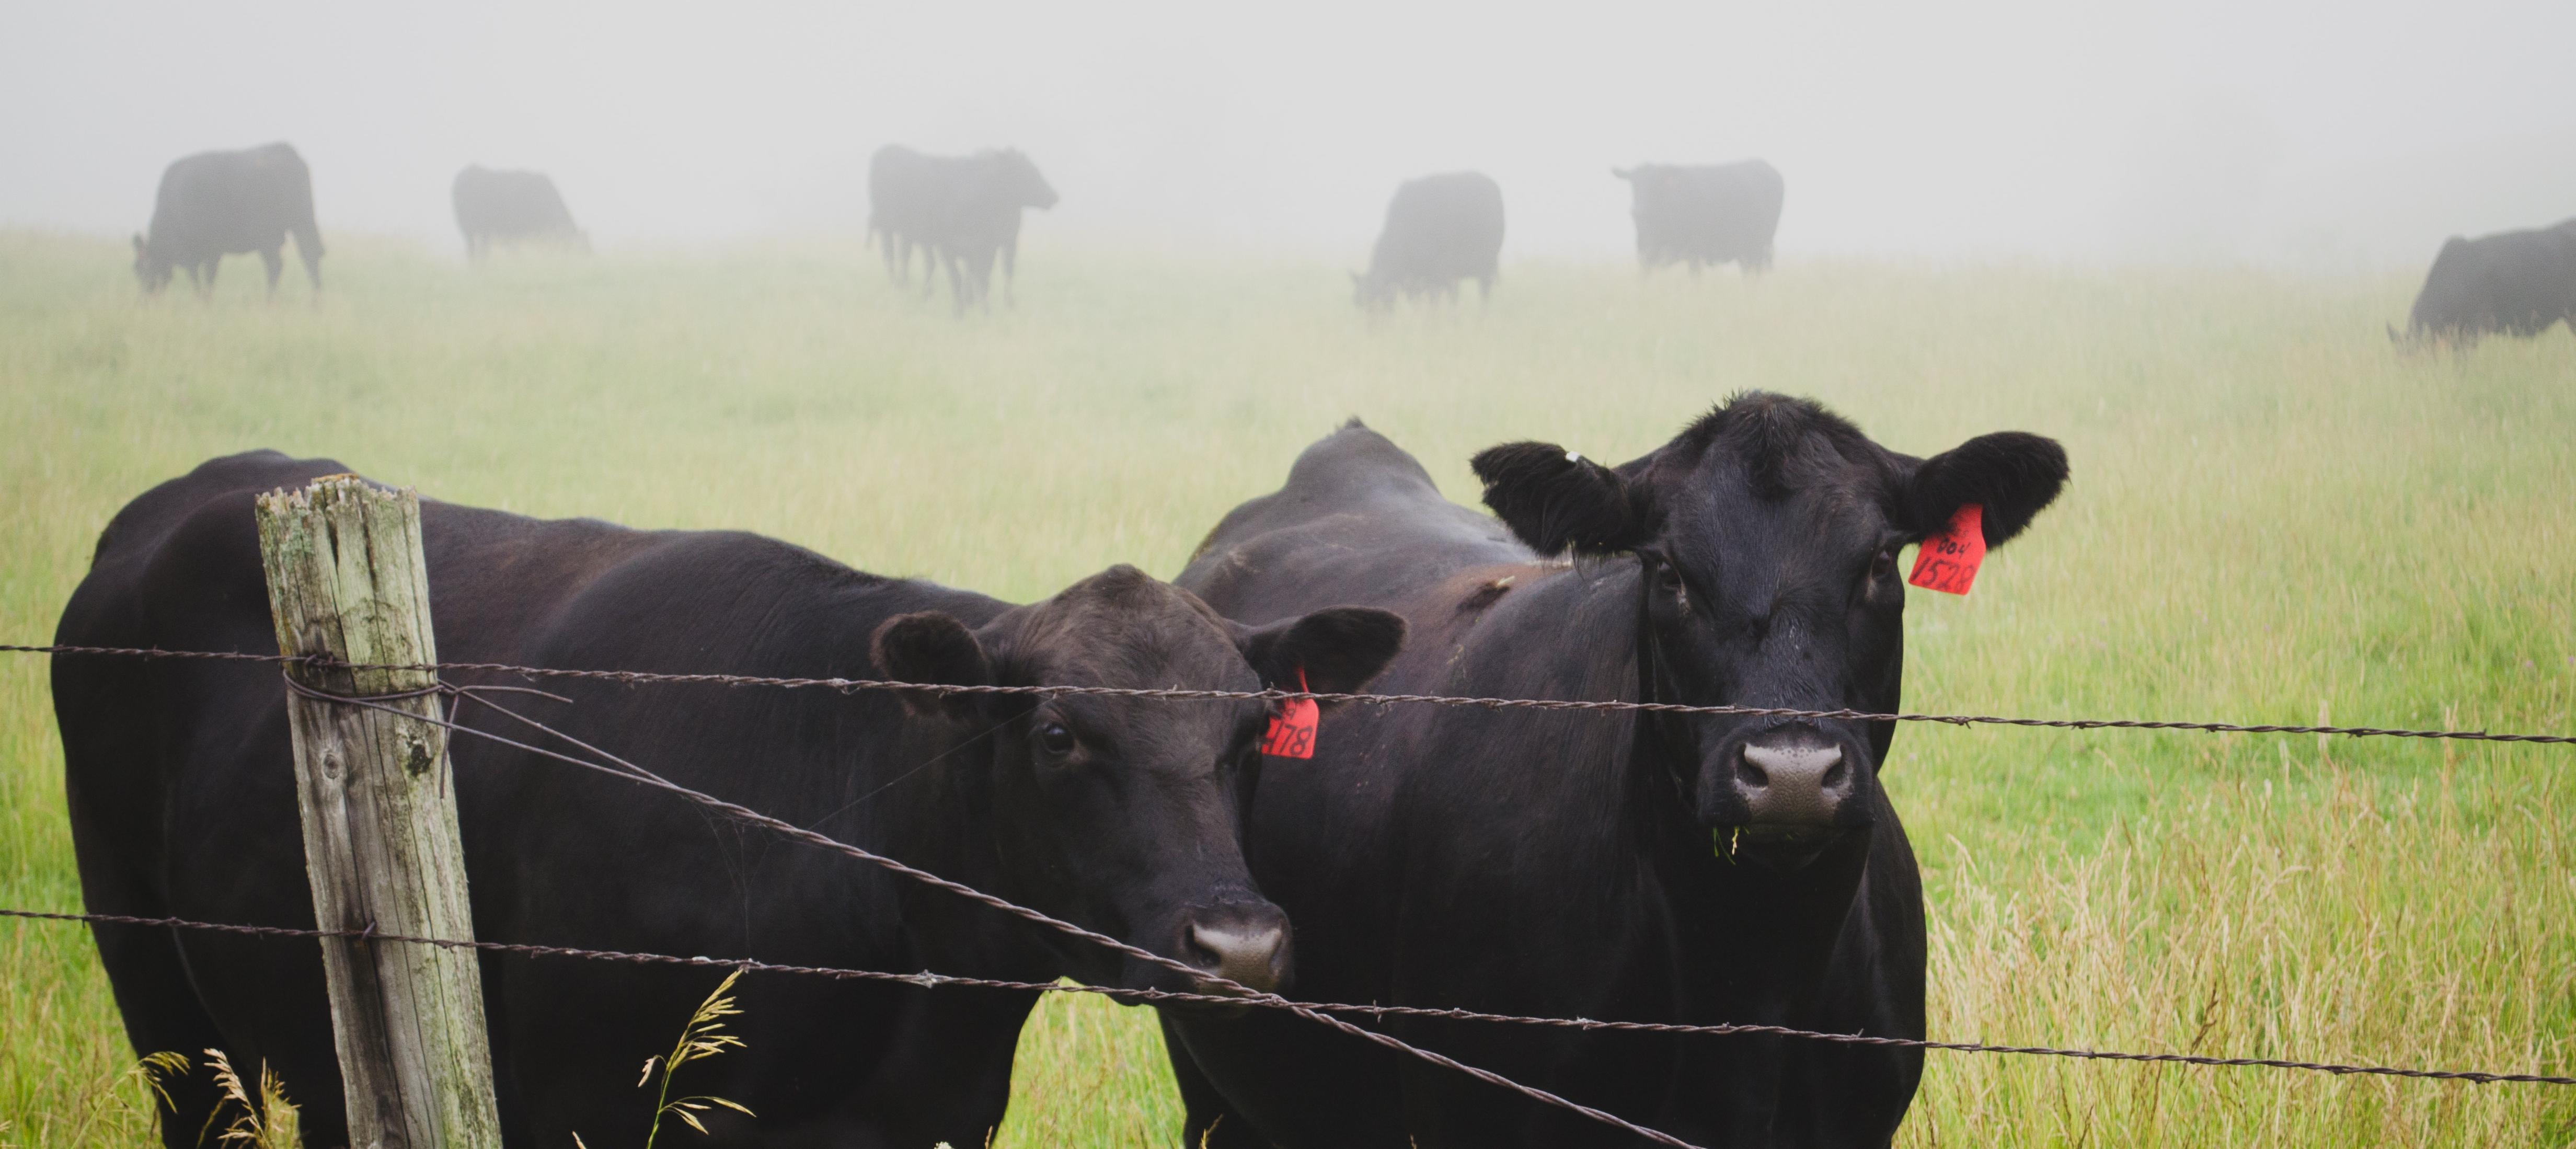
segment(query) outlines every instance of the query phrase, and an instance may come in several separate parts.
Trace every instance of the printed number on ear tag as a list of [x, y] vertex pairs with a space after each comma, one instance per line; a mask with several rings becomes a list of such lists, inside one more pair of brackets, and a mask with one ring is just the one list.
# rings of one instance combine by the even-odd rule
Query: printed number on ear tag
[[1959, 506], [1946, 530], [1926, 537], [1919, 546], [1916, 560], [1908, 579], [1911, 584], [1946, 593], [1967, 595], [1987, 550], [1982, 529], [1982, 506], [1972, 503]]
[[[1261, 746], [1262, 753], [1269, 756], [1311, 760], [1319, 721], [1319, 706], [1313, 699], [1289, 699], [1282, 701], [1280, 713], [1272, 717]], [[1299, 671], [1300, 692], [1307, 691], [1306, 678], [1302, 666]]]

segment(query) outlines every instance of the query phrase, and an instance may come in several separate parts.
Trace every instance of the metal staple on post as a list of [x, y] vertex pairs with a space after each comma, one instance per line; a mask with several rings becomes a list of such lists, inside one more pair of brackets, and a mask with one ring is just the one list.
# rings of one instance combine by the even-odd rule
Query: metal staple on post
[[[256, 500], [261, 553], [289, 691], [287, 709], [308, 875], [318, 924], [351, 1145], [393, 1149], [499, 1149], [501, 1141], [477, 962], [470, 949], [384, 944], [392, 936], [472, 940], [471, 920], [437, 674], [405, 664], [435, 663], [417, 495], [370, 486], [353, 476], [331, 476], [298, 491], [272, 491]], [[335, 705], [332, 696], [367, 696], [368, 707]]]

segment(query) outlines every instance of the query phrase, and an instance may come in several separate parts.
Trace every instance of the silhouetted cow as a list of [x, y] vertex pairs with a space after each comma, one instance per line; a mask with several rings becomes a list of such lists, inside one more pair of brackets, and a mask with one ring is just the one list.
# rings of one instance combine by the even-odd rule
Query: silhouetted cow
[[1006, 302], [1010, 301], [1016, 266], [1016, 249], [1024, 208], [1050, 209], [1059, 199], [1031, 161], [1017, 149], [986, 150], [964, 157], [930, 156], [899, 145], [886, 145], [871, 158], [869, 235], [880, 244], [891, 276], [898, 283], [908, 283], [913, 250], [923, 249], [930, 263], [924, 279], [924, 298], [934, 289], [936, 269], [946, 267], [956, 311], [962, 313], [969, 303], [979, 303], [989, 312], [990, 279], [997, 256], [1003, 268]]
[[[1297, 923], [1297, 998], [1646, 1022], [1766, 1024], [1914, 1039], [1924, 1035], [1926, 937], [1916, 860], [1880, 776], [1896, 729], [1887, 722], [1393, 705], [1356, 707], [1322, 721], [1311, 759], [1266, 764], [1246, 820], [1245, 849], [1259, 887]], [[1907, 590], [1898, 554], [1977, 503], [1987, 545], [2009, 542], [2056, 496], [2067, 469], [2058, 444], [2023, 432], [1985, 434], [1927, 459], [1890, 451], [1812, 402], [1759, 393], [1736, 397], [1647, 454], [1614, 468], [1546, 442], [1506, 443], [1474, 457], [1494, 519], [1447, 501], [1415, 458], [1356, 421], [1304, 451], [1279, 491], [1241, 504], [1211, 533], [1177, 581], [1234, 618], [1292, 618], [1315, 602], [1375, 603], [1408, 617], [1409, 642], [1375, 687], [1379, 692], [1893, 713], [1899, 709]], [[1388, 1017], [1385, 1028], [1407, 1040], [1706, 1146], [1886, 1146], [1914, 1095], [1921, 1052], [1747, 1035], [1693, 1038]], [[1635, 1146], [1616, 1131], [1265, 1010], [1230, 1019], [1165, 1015], [1193, 1147]]]
[[1695, 275], [1703, 266], [1736, 261], [1746, 271], [1765, 271], [1772, 263], [1774, 238], [1783, 203], [1784, 185], [1778, 170], [1758, 159], [1718, 165], [1696, 166], [1644, 164], [1628, 169], [1612, 169], [1613, 176], [1630, 182], [1638, 258], [1642, 272], [1673, 263], [1685, 263]]
[[452, 201], [457, 222], [466, 244], [469, 258], [480, 258], [497, 244], [544, 243], [589, 250], [588, 238], [575, 224], [569, 210], [549, 176], [533, 171], [498, 171], [470, 165], [458, 173], [452, 186]]
[[2489, 332], [2534, 337], [2563, 320], [2576, 332], [2576, 218], [2548, 228], [2507, 232], [2471, 239], [2453, 236], [2442, 247], [2412, 308], [2407, 335], [2413, 338], [2473, 339]]
[[290, 233], [316, 293], [320, 288], [318, 262], [324, 251], [315, 221], [310, 175], [305, 163], [291, 145], [281, 142], [250, 149], [199, 153], [171, 163], [162, 176], [148, 233], [134, 235], [135, 272], [147, 292], [158, 293], [183, 266], [200, 294], [211, 294], [222, 256], [258, 252], [266, 268], [268, 292], [273, 298], [282, 269], [282, 248]]
[[[1286, 919], [1251, 886], [1238, 846], [1237, 806], [1269, 714], [1262, 703], [705, 688], [548, 679], [550, 694], [487, 694], [454, 710], [456, 723], [528, 740], [506, 708], [618, 753], [661, 775], [1257, 988], [1278, 984], [1289, 962]], [[438, 654], [452, 661], [925, 682], [1256, 689], [1305, 677], [1318, 690], [1358, 689], [1401, 643], [1402, 621], [1378, 609], [1326, 610], [1261, 629], [1237, 627], [1173, 586], [1118, 566], [1030, 605], [857, 571], [802, 548], [736, 531], [636, 531], [590, 519], [548, 521], [424, 500], [421, 517]], [[852, 859], [749, 830], [690, 802], [469, 735], [451, 740], [459, 821], [478, 938], [1016, 980], [1188, 989], [1203, 982], [1073, 939]], [[72, 834], [87, 907], [104, 912], [304, 927], [313, 924], [279, 668], [261, 664], [63, 657], [52, 665]], [[691, 1068], [688, 1089], [748, 1104], [758, 1121], [706, 1113], [724, 1144], [983, 1146], [1002, 1115], [1029, 993], [755, 976], [739, 986], [741, 1049]], [[512, 1146], [639, 1145], [654, 1111], [634, 1068], [670, 1044], [721, 971], [489, 956], [482, 961], [501, 1115]], [[252, 498], [345, 468], [256, 451], [209, 462], [136, 498], [108, 526], [56, 633], [66, 642], [274, 653]], [[344, 1145], [344, 1104], [318, 949], [309, 941], [100, 924], [95, 940], [137, 1051], [225, 1049], [246, 1074], [274, 1066], [302, 1106], [306, 1144]], [[162, 1133], [170, 1149], [195, 1146], [217, 1099], [202, 1072], [174, 1082]], [[456, 670], [458, 686], [521, 680]]]
[[1455, 301], [1458, 279], [1474, 278], [1480, 286], [1480, 301], [1489, 299], [1505, 231], [1504, 205], [1499, 186], [1489, 177], [1475, 171], [1429, 175], [1401, 184], [1390, 203], [1366, 273], [1353, 273], [1355, 303], [1370, 311], [1384, 310], [1400, 299], [1437, 295]]

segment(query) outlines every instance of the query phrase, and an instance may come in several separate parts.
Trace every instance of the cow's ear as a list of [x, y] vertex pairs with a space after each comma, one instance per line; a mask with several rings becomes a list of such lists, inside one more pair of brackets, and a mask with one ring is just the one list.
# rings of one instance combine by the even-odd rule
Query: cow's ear
[[[974, 634], [955, 618], [939, 612], [922, 612], [890, 617], [875, 630], [871, 643], [872, 661], [887, 680], [940, 685], [991, 685], [992, 662]], [[972, 696], [906, 690], [897, 692], [907, 711], [917, 716], [964, 714], [973, 711]]]
[[1521, 541], [1542, 555], [1554, 556], [1570, 549], [1579, 554], [1598, 555], [1631, 550], [1651, 540], [1660, 522], [1650, 495], [1642, 485], [1633, 484], [1611, 469], [1552, 443], [1518, 442], [1489, 448], [1471, 459], [1472, 468], [1483, 484], [1483, 499]]
[[1335, 607], [1256, 628], [1235, 627], [1237, 646], [1268, 688], [1300, 690], [1301, 672], [1304, 690], [1320, 693], [1356, 693], [1374, 679], [1401, 649], [1407, 626], [1402, 617], [1386, 610], [1353, 607]]
[[2054, 440], [2023, 432], [2001, 432], [1980, 436], [1922, 462], [1910, 479], [1905, 502], [1912, 529], [1925, 535], [1940, 530], [1963, 504], [1981, 504], [1982, 532], [1988, 547], [1999, 546], [2020, 533], [2037, 513], [2053, 502], [2069, 475], [2066, 451]]

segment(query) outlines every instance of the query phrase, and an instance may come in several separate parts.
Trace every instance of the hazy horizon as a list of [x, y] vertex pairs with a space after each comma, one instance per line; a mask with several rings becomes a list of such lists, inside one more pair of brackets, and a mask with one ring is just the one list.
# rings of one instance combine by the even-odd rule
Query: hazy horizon
[[563, 5], [469, 4], [391, 16], [299, 2], [254, 17], [123, 2], [24, 11], [0, 53], [0, 97], [21, 112], [0, 125], [0, 224], [120, 235], [144, 227], [161, 168], [182, 154], [288, 139], [311, 162], [324, 232], [393, 234], [456, 247], [447, 183], [467, 163], [546, 170], [601, 246], [857, 232], [864, 225], [866, 157], [887, 141], [944, 152], [1010, 144], [1028, 151], [1064, 198], [1029, 224], [1034, 239], [1286, 251], [1359, 262], [1395, 183], [1426, 172], [1476, 167], [1504, 185], [1512, 257], [1618, 257], [1629, 250], [1626, 189], [1610, 166], [1766, 157], [1786, 174], [1782, 254], [2269, 263], [2329, 270], [2422, 263], [2445, 235], [2547, 224], [2576, 214], [2576, 5], [2510, 0], [2468, 5], [2279, 3], [2244, 6], [2197, 0], [2094, 13], [2013, 1], [1945, 10], [1855, 3], [1739, 12], [1607, 4], [1576, 18], [1516, 19], [1462, 6], [1323, 4], [1285, 15], [1240, 15], [1157, 1], [1089, 11], [1007, 4], [930, 6], [892, 14], [767, 4], [711, 19], [670, 5], [592, 18]]

